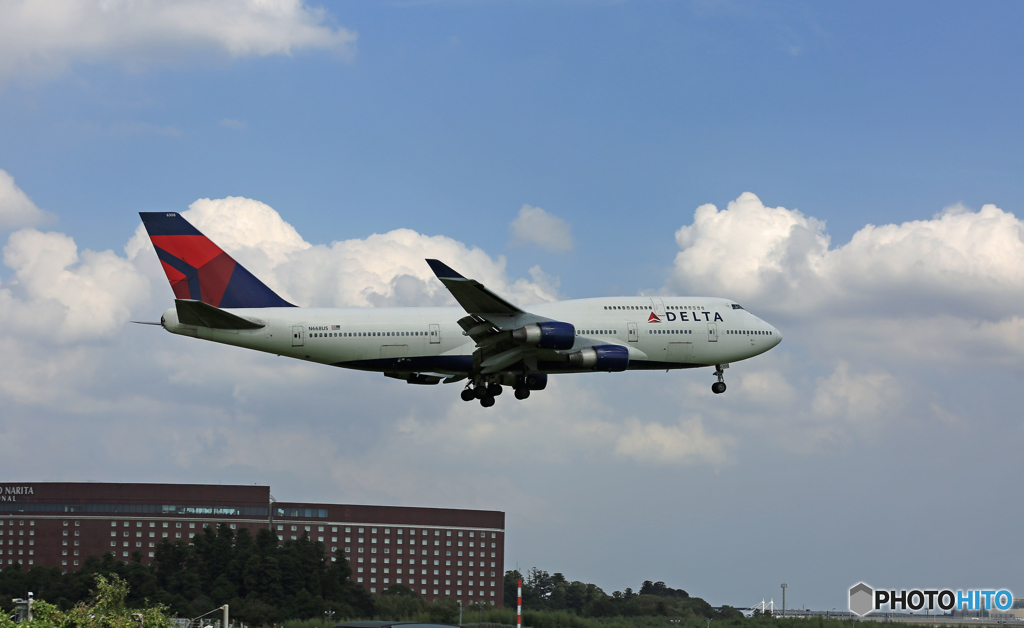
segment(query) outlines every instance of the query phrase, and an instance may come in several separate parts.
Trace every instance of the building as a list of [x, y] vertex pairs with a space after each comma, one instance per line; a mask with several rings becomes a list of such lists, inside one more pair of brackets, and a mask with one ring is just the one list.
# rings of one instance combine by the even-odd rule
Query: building
[[232, 529], [248, 528], [254, 535], [261, 529], [275, 529], [282, 542], [307, 535], [314, 541], [322, 542], [329, 556], [342, 549], [350, 562], [353, 580], [375, 594], [394, 584], [409, 586], [428, 600], [449, 596], [468, 602], [483, 601], [503, 605], [504, 512], [478, 510], [277, 502], [272, 500], [269, 486], [83, 483], [0, 483], [0, 565], [58, 567], [66, 571], [76, 570], [87, 556], [111, 553], [120, 560], [133, 560], [136, 552], [145, 565], [153, 559], [156, 545], [162, 541], [187, 542], [205, 527], [225, 523]]

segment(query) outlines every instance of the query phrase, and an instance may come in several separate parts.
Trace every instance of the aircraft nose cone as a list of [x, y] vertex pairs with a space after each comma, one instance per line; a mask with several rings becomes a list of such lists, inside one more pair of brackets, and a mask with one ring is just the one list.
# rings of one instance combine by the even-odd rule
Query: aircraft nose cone
[[773, 327], [773, 334], [775, 338], [775, 344], [777, 345], [781, 343], [783, 337], [782, 336], [778, 329]]

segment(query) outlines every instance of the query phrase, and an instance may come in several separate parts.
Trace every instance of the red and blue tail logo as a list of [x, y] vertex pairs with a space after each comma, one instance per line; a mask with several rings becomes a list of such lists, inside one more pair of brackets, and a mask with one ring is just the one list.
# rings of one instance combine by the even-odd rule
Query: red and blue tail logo
[[139, 212], [177, 299], [197, 300], [216, 307], [229, 308], [295, 307], [275, 293], [177, 213]]

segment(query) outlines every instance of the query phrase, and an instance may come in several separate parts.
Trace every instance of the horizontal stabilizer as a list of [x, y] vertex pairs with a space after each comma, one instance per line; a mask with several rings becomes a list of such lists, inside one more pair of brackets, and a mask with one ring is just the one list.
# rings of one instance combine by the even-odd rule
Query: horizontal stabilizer
[[264, 324], [256, 323], [201, 301], [176, 299], [175, 301], [179, 324], [207, 327], [215, 329], [245, 330], [263, 328]]

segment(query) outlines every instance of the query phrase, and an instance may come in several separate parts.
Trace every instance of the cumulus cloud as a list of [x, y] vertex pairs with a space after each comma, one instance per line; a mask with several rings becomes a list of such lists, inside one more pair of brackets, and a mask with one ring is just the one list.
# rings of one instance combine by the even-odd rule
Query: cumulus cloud
[[0, 79], [19, 73], [51, 74], [61, 71], [74, 62], [116, 61], [131, 66], [162, 61], [179, 56], [215, 52], [234, 57], [286, 54], [305, 49], [332, 49], [349, 57], [354, 51], [356, 33], [333, 24], [325, 9], [308, 6], [303, 0], [106, 0], [41, 0], [32, 2], [0, 2]]
[[98, 252], [86, 250], [80, 254], [73, 239], [61, 233], [45, 233], [29, 228], [12, 233], [3, 251], [4, 264], [14, 270], [16, 280], [0, 290], [0, 319], [12, 328], [62, 342], [97, 339], [110, 337], [129, 319], [132, 309], [148, 298], [149, 282], [129, 262], [110, 251]]
[[517, 245], [528, 244], [534, 244], [549, 252], [562, 252], [571, 250], [575, 244], [571, 231], [571, 225], [563, 219], [540, 208], [524, 204], [521, 208], [515, 220], [510, 223], [513, 237], [512, 243]]
[[858, 231], [848, 244], [832, 248], [823, 222], [792, 209], [766, 207], [755, 194], [745, 193], [722, 210], [710, 204], [697, 208], [692, 223], [677, 230], [676, 240], [681, 249], [676, 257], [670, 286], [675, 289], [708, 291], [744, 300], [756, 300], [763, 307], [792, 314], [851, 309], [920, 314], [934, 304], [992, 316], [1007, 315], [1018, 310], [1018, 295], [1024, 288], [1024, 222], [991, 204], [975, 212], [958, 205], [946, 208], [931, 219], [879, 226], [869, 225]]
[[52, 215], [38, 208], [26, 194], [16, 185], [13, 177], [5, 171], [0, 168], [0, 230], [4, 230], [29, 226], [34, 226], [52, 221]]
[[615, 444], [614, 453], [618, 456], [632, 459], [638, 462], [652, 464], [690, 464], [701, 462], [720, 464], [727, 461], [727, 449], [732, 443], [732, 438], [723, 436], [712, 436], [705, 431], [701, 419], [696, 418], [674, 425], [665, 425], [659, 422], [641, 423], [640, 419], [632, 418], [626, 422], [624, 433], [618, 437]]
[[[429, 236], [407, 229], [315, 246], [307, 242], [268, 205], [252, 199], [229, 197], [224, 199], [201, 199], [192, 204], [183, 216], [282, 296], [294, 303], [309, 306], [340, 307], [371, 307], [425, 305], [456, 305], [450, 294], [432, 273], [424, 259], [436, 258], [517, 303], [524, 305], [557, 299], [558, 282], [538, 268], [531, 269], [531, 280], [521, 278], [510, 282], [506, 275], [504, 257], [492, 258], [482, 250], [443, 236]], [[126, 250], [134, 260], [142, 251], [151, 256], [152, 247], [141, 225]]]

